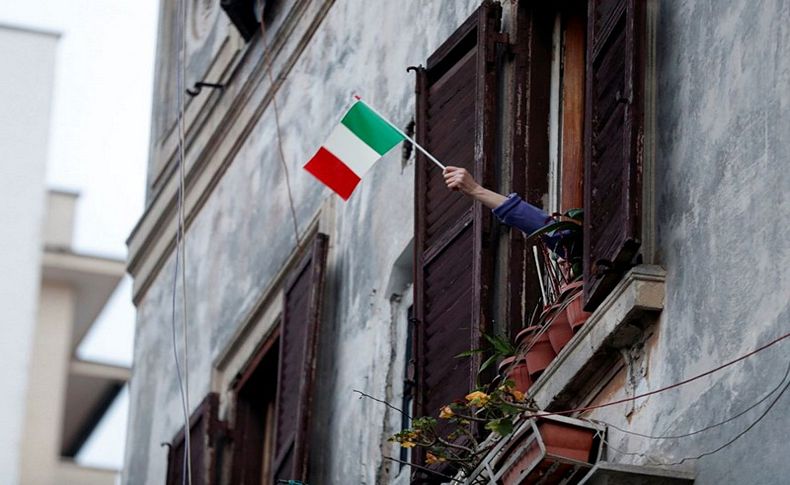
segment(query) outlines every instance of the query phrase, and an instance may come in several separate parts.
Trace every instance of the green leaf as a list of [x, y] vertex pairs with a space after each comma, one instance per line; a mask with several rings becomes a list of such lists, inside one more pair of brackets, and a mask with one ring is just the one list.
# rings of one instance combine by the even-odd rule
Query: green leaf
[[496, 362], [498, 356], [496, 355], [492, 355], [482, 363], [478, 372], [478, 373], [482, 373], [489, 367], [494, 363]]
[[497, 433], [501, 436], [505, 436], [509, 434], [513, 431], [513, 421], [509, 418], [499, 418], [486, 423], [485, 428]]
[[574, 221], [553, 221], [538, 229], [525, 238], [529, 241], [541, 235], [550, 233], [561, 230], [578, 231], [580, 232], [582, 228], [578, 222]]
[[583, 216], [584, 210], [581, 208], [572, 208], [574, 209], [569, 209], [565, 214], [565, 216], [575, 220], [582, 221], [583, 221]]
[[454, 358], [459, 358], [470, 357], [478, 353], [482, 353], [486, 350], [481, 348], [479, 349], [474, 349], [462, 352], [454, 356]]
[[484, 338], [492, 345], [497, 353], [503, 356], [508, 356], [514, 354], [515, 348], [507, 338], [501, 336], [493, 335], [483, 334]]

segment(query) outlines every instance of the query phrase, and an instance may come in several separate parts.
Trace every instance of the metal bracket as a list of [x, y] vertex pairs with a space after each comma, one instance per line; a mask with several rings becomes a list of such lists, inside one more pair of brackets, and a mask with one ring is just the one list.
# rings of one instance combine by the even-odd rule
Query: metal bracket
[[200, 81], [195, 83], [192, 89], [187, 88], [186, 93], [191, 96], [194, 97], [198, 95], [204, 87], [214, 89], [218, 89], [222, 91], [226, 85], [217, 83], [212, 83]]
[[630, 93], [626, 96], [624, 96], [620, 90], [617, 90], [615, 95], [616, 101], [617, 103], [621, 103], [632, 104], [632, 97]]

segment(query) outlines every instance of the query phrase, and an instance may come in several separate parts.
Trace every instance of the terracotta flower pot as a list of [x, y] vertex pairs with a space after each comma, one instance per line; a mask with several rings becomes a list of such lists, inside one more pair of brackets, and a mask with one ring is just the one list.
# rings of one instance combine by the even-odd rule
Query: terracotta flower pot
[[570, 340], [573, 335], [573, 331], [569, 322], [567, 313], [564, 311], [559, 311], [550, 322], [547, 332], [553, 351], [558, 354]]
[[538, 424], [539, 430], [546, 446], [546, 449], [549, 454], [584, 462], [589, 462], [595, 433], [589, 429], [572, 426], [565, 423], [561, 423], [554, 421], [543, 421]]
[[530, 377], [535, 381], [543, 371], [551, 362], [556, 357], [556, 353], [552, 347], [548, 332], [540, 332], [541, 326], [532, 326], [523, 330], [517, 335], [516, 340], [529, 348], [526, 354], [526, 362]]
[[515, 357], [509, 357], [504, 359], [498, 366], [499, 374], [514, 382], [516, 389], [522, 392], [526, 393], [531, 386], [533, 382], [530, 376], [527, 368], [526, 361], [521, 357], [517, 362]]
[[582, 291], [583, 285], [583, 280], [578, 280], [573, 282], [561, 285], [560, 288], [560, 295], [562, 296], [573, 293]]
[[[536, 424], [531, 435], [525, 438], [527, 447], [519, 447], [517, 443], [512, 451], [514, 459], [507, 459], [507, 467], [501, 475], [502, 481], [505, 485], [524, 485], [536, 483], [556, 484], [561, 483], [577, 483], [582, 476], [587, 473], [588, 467], [583, 465], [592, 466], [596, 460], [594, 453], [595, 437], [595, 430], [588, 427], [578, 426], [565, 421], [559, 423], [557, 420], [541, 419]], [[538, 437], [533, 433], [536, 429]]]
[[578, 332], [579, 328], [585, 323], [591, 314], [591, 313], [583, 311], [583, 300], [582, 296], [583, 294], [581, 291], [576, 294], [566, 308], [565, 311], [567, 319], [574, 334]]

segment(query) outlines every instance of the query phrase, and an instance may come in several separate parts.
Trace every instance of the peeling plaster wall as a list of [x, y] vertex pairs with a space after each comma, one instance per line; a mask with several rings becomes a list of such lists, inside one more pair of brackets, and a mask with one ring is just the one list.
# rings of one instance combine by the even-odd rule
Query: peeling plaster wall
[[[391, 288], [396, 262], [411, 241], [413, 222], [413, 160], [403, 168], [400, 150], [394, 150], [371, 170], [350, 201], [335, 203], [335, 225], [330, 237], [327, 307], [323, 328], [316, 391], [320, 404], [313, 419], [316, 425], [311, 474], [321, 483], [375, 483], [381, 471], [382, 445], [398, 454], [393, 446], [382, 442], [384, 422], [396, 423], [380, 404], [360, 399], [351, 390], [359, 389], [377, 396], [392, 395], [391, 383], [401, 383], [406, 321], [392, 294], [405, 288]], [[300, 168], [322, 143], [354, 91], [359, 93], [401, 127], [413, 117], [414, 77], [405, 67], [419, 64], [477, 8], [477, 0], [419, 2], [336, 1], [277, 94], [283, 145], [300, 231], [305, 230], [327, 197], [336, 197]], [[275, 119], [270, 103], [187, 232], [187, 281], [189, 336], [189, 390], [192, 409], [209, 391], [225, 391], [211, 388], [212, 362], [224, 351], [246, 315], [295, 248], [285, 177], [279, 157]], [[171, 440], [183, 423], [172, 348], [170, 318], [174, 263], [172, 255], [138, 306], [134, 372], [131, 384], [130, 418], [124, 484], [162, 483], [167, 467], [167, 450], [159, 444]], [[156, 108], [155, 119], [168, 120], [167, 103]], [[393, 352], [392, 334], [403, 340]], [[205, 59], [190, 59], [190, 65], [206, 65]], [[211, 50], [190, 49], [192, 57]], [[160, 70], [162, 61], [164, 44], [160, 42]], [[180, 336], [180, 304], [176, 316]]]
[[[718, 366], [790, 331], [790, 249], [784, 215], [790, 211], [790, 138], [790, 2], [778, 0], [734, 1], [715, 2], [666, 0], [660, 3], [657, 44], [658, 62], [656, 185], [659, 261], [668, 271], [666, 307], [640, 355], [649, 362], [636, 364], [636, 393], [663, 387]], [[781, 381], [790, 360], [790, 343], [782, 343], [726, 370], [683, 387], [636, 402], [631, 416], [626, 405], [598, 411], [593, 415], [638, 432], [657, 435], [688, 433], [733, 416], [760, 400]], [[785, 394], [766, 417], [745, 436], [719, 453], [679, 466], [697, 471], [697, 484], [743, 483], [784, 484], [790, 474], [787, 441], [790, 425], [790, 395]], [[770, 403], [771, 399], [733, 422], [686, 439], [654, 441], [611, 431], [612, 446], [631, 453], [647, 453], [643, 456], [610, 452], [610, 460], [650, 464], [673, 462], [716, 449], [752, 423]], [[622, 384], [628, 377], [622, 374], [614, 379], [604, 401], [625, 396]]]

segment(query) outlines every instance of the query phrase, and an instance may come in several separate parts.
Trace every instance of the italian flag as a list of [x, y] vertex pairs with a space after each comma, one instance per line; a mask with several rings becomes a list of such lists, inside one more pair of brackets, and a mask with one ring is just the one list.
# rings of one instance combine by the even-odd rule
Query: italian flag
[[328, 139], [304, 167], [309, 172], [345, 200], [349, 198], [364, 174], [383, 156], [396, 145], [406, 138], [404, 134], [362, 101], [357, 98], [337, 127], [333, 130]]

